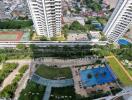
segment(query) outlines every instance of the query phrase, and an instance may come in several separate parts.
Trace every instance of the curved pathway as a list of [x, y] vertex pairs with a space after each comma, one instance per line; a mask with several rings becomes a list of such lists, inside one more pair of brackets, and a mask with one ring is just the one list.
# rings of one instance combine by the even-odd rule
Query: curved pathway
[[52, 80], [44, 78], [36, 74], [33, 74], [31, 78], [31, 80], [37, 83], [42, 85], [47, 86], [46, 89], [45, 94], [44, 92], [43, 100], [49, 100], [51, 92], [52, 87], [61, 87], [72, 86], [74, 83], [72, 79], [56, 80]]
[[45, 86], [58, 87], [63, 87], [70, 86], [74, 84], [73, 79], [69, 79], [59, 80], [52, 80], [44, 78], [36, 74], [33, 74], [31, 78], [31, 80], [32, 80], [37, 83]]

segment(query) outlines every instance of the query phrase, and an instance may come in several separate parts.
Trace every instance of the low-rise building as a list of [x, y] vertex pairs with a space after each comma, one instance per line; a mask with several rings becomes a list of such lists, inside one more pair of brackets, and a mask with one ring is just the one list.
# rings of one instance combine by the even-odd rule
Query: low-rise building
[[91, 31], [88, 33], [88, 37], [91, 41], [96, 42], [100, 40], [101, 38], [100, 32], [98, 31]]

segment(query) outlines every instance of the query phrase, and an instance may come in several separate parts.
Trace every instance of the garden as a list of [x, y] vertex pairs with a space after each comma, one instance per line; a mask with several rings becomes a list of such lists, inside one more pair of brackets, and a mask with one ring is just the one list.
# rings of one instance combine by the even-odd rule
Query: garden
[[38, 68], [37, 69], [35, 73], [36, 73], [36, 74], [48, 79], [52, 79], [63, 78], [61, 77], [65, 78], [69, 78], [67, 79], [72, 78], [72, 74], [71, 69], [67, 67], [68, 68], [56, 68], [51, 66], [41, 65], [37, 65]]
[[0, 98], [4, 98], [9, 99], [14, 97], [16, 89], [17, 89], [18, 83], [21, 79], [28, 68], [28, 65], [26, 65], [22, 66], [19, 70], [19, 74], [16, 75], [11, 84], [10, 84], [5, 87], [4, 88], [0, 93]]
[[25, 89], [23, 89], [18, 100], [42, 100], [45, 90], [46, 87], [41, 85], [37, 84], [34, 82], [30, 80], [29, 80]]
[[70, 86], [68, 87], [56, 88], [52, 88], [50, 99], [51, 100], [76, 100], [76, 97], [74, 87]]
[[15, 68], [19, 65], [16, 63], [4, 63], [2, 67], [2, 69], [0, 69], [0, 83], [1, 85], [3, 81]]

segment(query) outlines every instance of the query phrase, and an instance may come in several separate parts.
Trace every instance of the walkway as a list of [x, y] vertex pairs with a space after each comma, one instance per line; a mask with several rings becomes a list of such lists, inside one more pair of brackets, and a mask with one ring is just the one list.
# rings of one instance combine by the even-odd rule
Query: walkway
[[45, 93], [43, 97], [43, 100], [49, 100], [51, 92], [52, 87], [60, 87], [73, 86], [74, 84], [73, 80], [71, 79], [58, 80], [54, 80], [46, 79], [38, 75], [34, 74], [33, 74], [31, 78], [31, 80], [37, 83], [42, 85], [47, 86], [46, 89]]
[[30, 69], [29, 68], [19, 82], [17, 88], [15, 92], [15, 95], [13, 100], [18, 100], [19, 97], [22, 90], [23, 89], [26, 87], [28, 79], [29, 79], [29, 73]]
[[1, 86], [0, 85], [0, 90], [1, 92], [4, 88], [5, 87], [10, 84], [12, 83], [12, 81], [16, 76], [19, 72], [18, 72], [20, 68], [24, 65], [26, 64], [24, 63], [19, 63], [19, 64], [16, 69], [12, 70], [14, 71], [10, 73], [4, 80]]
[[46, 89], [46, 91], [45, 92], [42, 100], [49, 100], [51, 92], [51, 88], [53, 88], [51, 86], [47, 86]]
[[53, 80], [47, 79], [35, 74], [33, 74], [31, 80], [32, 80], [37, 83], [45, 86], [57, 87], [61, 87], [72, 86], [74, 83], [72, 79], [56, 80]]
[[119, 60], [113, 55], [114, 56], [110, 56], [106, 57], [106, 59], [113, 58], [114, 58], [123, 70], [132, 82], [132, 77], [131, 76], [127, 71]]

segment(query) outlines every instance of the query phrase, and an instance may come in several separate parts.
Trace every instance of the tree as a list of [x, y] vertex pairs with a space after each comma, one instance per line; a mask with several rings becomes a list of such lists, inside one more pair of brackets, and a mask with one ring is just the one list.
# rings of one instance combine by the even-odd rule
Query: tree
[[77, 21], [75, 21], [70, 25], [69, 29], [72, 30], [76, 30], [74, 31], [79, 30], [80, 30], [85, 32], [86, 30], [86, 28]]
[[62, 34], [64, 34], [65, 39], [67, 39], [69, 28], [69, 26], [68, 25], [64, 25], [64, 27], [62, 27]]
[[62, 37], [51, 37], [51, 40], [54, 41], [64, 41], [65, 39], [65, 38], [61, 36]]
[[45, 36], [43, 36], [39, 39], [42, 41], [48, 41], [48, 38]]
[[1, 55], [0, 53], [0, 62], [4, 62], [7, 58], [7, 55], [2, 53]]
[[15, 47], [18, 49], [24, 50], [26, 47], [24, 44], [19, 44]]

